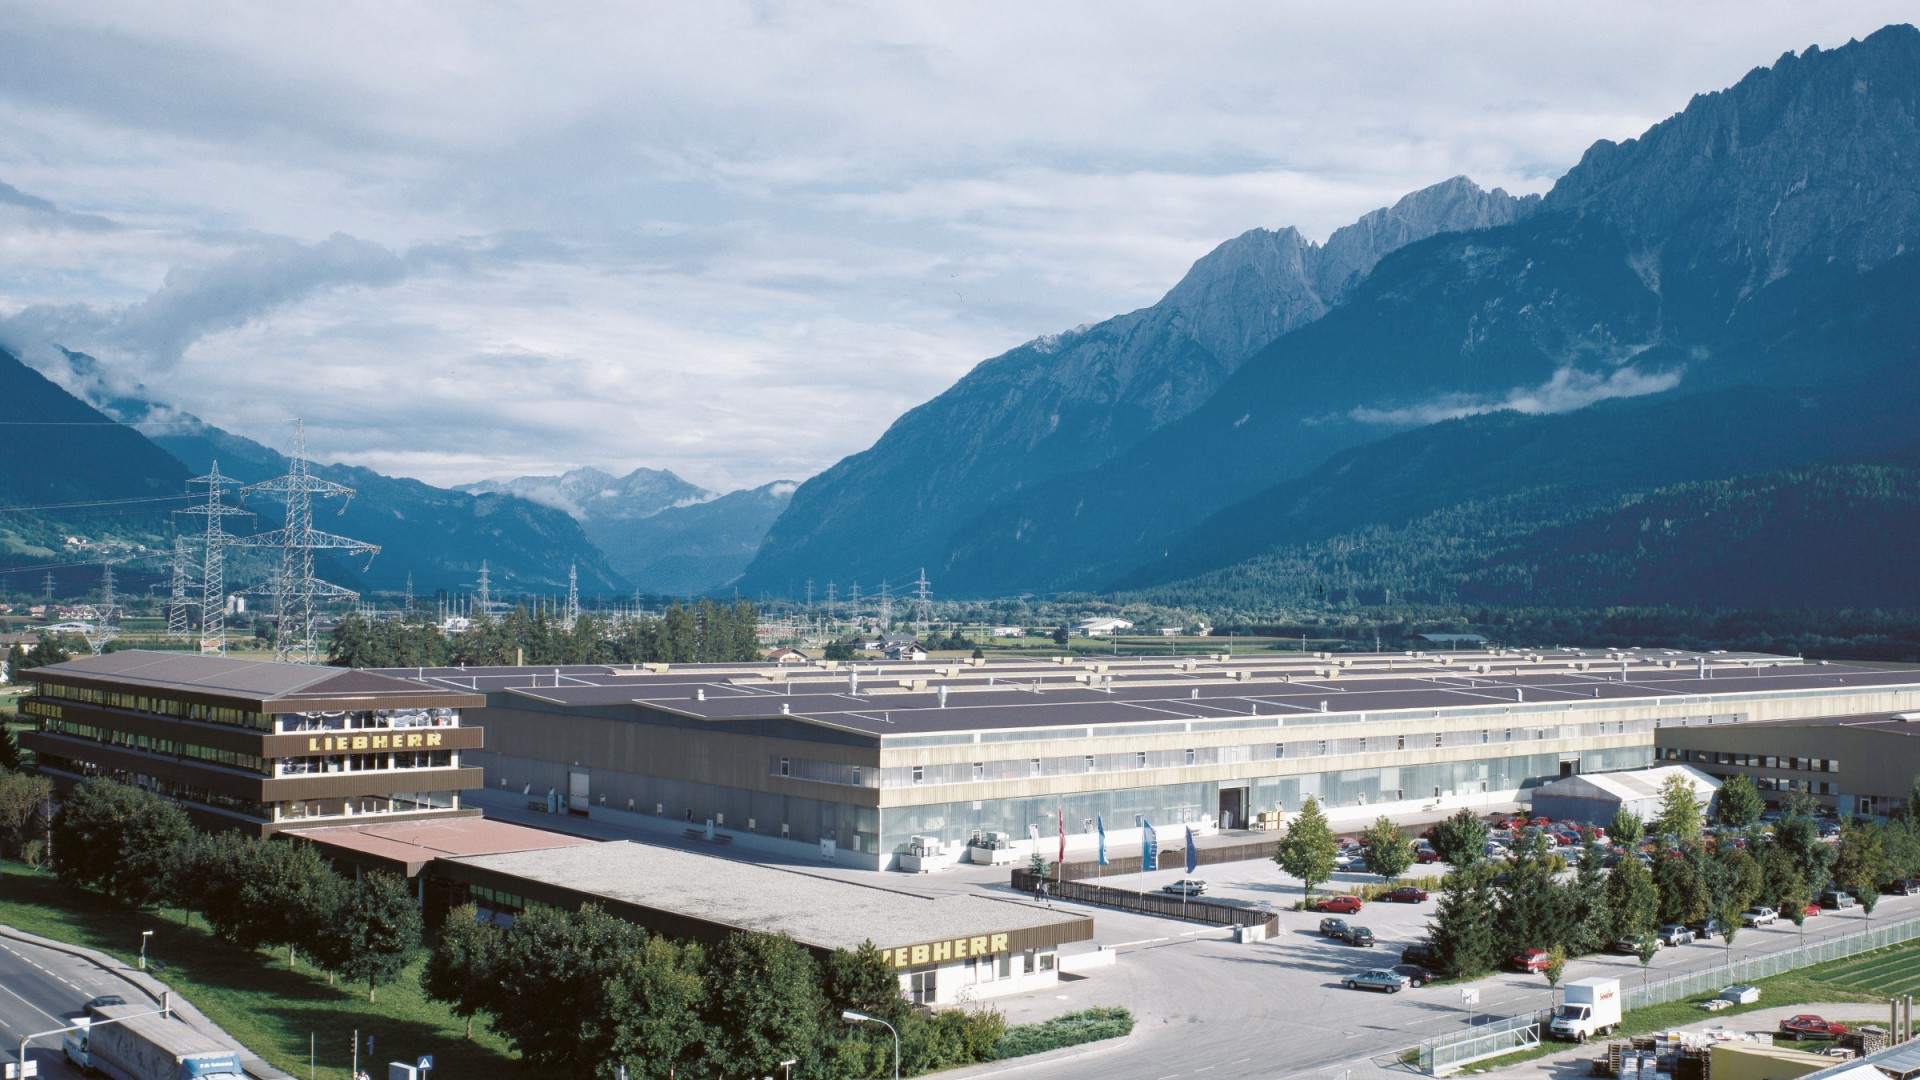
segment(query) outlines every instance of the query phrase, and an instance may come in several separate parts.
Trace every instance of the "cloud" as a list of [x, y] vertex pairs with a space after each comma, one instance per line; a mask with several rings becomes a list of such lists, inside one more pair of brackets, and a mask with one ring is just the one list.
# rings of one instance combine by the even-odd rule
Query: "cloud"
[[1348, 418], [1362, 423], [1404, 426], [1423, 425], [1499, 411], [1513, 411], [1525, 414], [1554, 414], [1575, 411], [1606, 399], [1640, 396], [1663, 392], [1679, 385], [1684, 371], [1680, 369], [1646, 372], [1627, 366], [1599, 374], [1563, 366], [1545, 383], [1531, 387], [1516, 387], [1497, 397], [1479, 397], [1461, 394], [1443, 395], [1416, 405], [1400, 407], [1358, 407], [1348, 412]]

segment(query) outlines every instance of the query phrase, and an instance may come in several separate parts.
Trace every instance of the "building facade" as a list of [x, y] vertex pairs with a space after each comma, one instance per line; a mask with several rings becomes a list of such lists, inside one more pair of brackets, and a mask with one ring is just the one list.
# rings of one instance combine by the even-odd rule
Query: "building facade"
[[1780, 807], [1793, 791], [1806, 792], [1816, 803], [1841, 815], [1887, 816], [1906, 809], [1920, 775], [1920, 713], [1881, 712], [1822, 718], [1790, 719], [1731, 727], [1725, 725], [1663, 728], [1657, 735], [1656, 751], [1662, 762], [1685, 763], [1723, 781], [1739, 774], [1751, 778], [1769, 806]]
[[485, 798], [535, 804], [640, 828], [727, 834], [732, 842], [885, 869], [929, 838], [952, 850], [978, 838], [1051, 855], [1063, 831], [1073, 851], [1091, 850], [1098, 824], [1116, 846], [1136, 840], [1144, 823], [1237, 829], [1263, 811], [1291, 812], [1313, 795], [1339, 823], [1367, 823], [1380, 814], [1507, 803], [1560, 776], [1641, 768], [1654, 763], [1657, 732], [1920, 707], [1920, 674], [1812, 665], [1777, 657], [1562, 650], [1550, 653], [1476, 652], [920, 663], [486, 669], [406, 671], [430, 683], [487, 695], [490, 745], [469, 759], [486, 769]]
[[483, 734], [464, 714], [485, 704], [481, 696], [372, 672], [187, 654], [128, 650], [37, 668], [26, 674], [35, 686], [19, 708], [36, 726], [19, 741], [37, 754], [39, 768], [63, 787], [91, 775], [115, 778], [175, 798], [203, 828], [239, 828], [264, 834], [295, 826], [373, 819], [396, 820], [478, 813], [461, 804], [461, 794], [481, 784], [481, 771], [461, 758], [483, 746]]

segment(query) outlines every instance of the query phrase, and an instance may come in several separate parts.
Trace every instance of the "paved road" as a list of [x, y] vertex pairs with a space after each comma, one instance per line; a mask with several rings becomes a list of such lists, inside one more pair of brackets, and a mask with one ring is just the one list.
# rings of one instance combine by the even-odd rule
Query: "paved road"
[[[127, 981], [77, 956], [8, 938], [0, 938], [0, 1059], [12, 1062], [22, 1036], [65, 1026], [91, 997], [117, 993], [130, 1001], [145, 1001], [145, 995]], [[59, 1035], [33, 1042], [28, 1051], [44, 1076], [79, 1075], [64, 1064]]]

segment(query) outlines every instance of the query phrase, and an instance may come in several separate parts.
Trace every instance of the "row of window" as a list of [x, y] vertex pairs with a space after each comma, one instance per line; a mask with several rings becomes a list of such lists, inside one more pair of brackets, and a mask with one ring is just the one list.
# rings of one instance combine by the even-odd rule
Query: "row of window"
[[139, 713], [243, 727], [265, 731], [273, 730], [273, 718], [261, 713], [222, 706], [214, 706], [146, 695], [93, 688], [44, 683], [38, 686], [35, 696], [125, 710]]
[[44, 767], [85, 777], [102, 776], [138, 786], [178, 801], [195, 803], [230, 811], [262, 820], [268, 819], [268, 808], [260, 802], [216, 791], [194, 783], [161, 780], [123, 769], [104, 769], [94, 763], [42, 752], [38, 758]]
[[325, 774], [386, 771], [402, 769], [443, 768], [456, 767], [457, 761], [454, 750], [406, 751], [394, 753], [335, 755], [278, 759], [274, 775], [281, 777], [292, 777]]
[[1706, 764], [1731, 765], [1752, 768], [1785, 769], [1803, 772], [1839, 773], [1841, 764], [1835, 759], [1749, 754], [1707, 750], [1684, 750], [1670, 747], [1663, 750], [1665, 759], [1696, 762]]
[[265, 771], [264, 761], [255, 755], [171, 739], [148, 736], [64, 719], [42, 718], [40, 730], [141, 752], [193, 760], [261, 773]]

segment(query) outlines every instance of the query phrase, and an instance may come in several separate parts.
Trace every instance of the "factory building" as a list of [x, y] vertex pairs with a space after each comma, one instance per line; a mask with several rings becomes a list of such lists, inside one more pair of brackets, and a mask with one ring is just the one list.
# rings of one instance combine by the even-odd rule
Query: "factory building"
[[429, 819], [478, 813], [461, 804], [461, 793], [481, 784], [481, 770], [461, 758], [484, 745], [482, 730], [463, 721], [463, 713], [484, 706], [482, 695], [372, 672], [179, 653], [128, 650], [41, 667], [23, 674], [35, 685], [19, 709], [36, 727], [20, 736], [21, 745], [37, 754], [38, 767], [62, 788], [91, 775], [114, 778], [173, 797], [202, 828], [240, 828], [263, 835], [293, 826], [371, 820]]
[[1559, 777], [1649, 767], [1659, 732], [1920, 709], [1920, 673], [1804, 663], [1789, 657], [1634, 650], [1453, 651], [1389, 655], [1288, 655], [784, 665], [406, 669], [386, 673], [487, 699], [489, 746], [466, 759], [485, 768], [485, 785], [469, 801], [584, 815], [611, 824], [876, 869], [927, 867], [964, 850], [976, 861], [1003, 861], [1035, 849], [1053, 857], [1063, 833], [1071, 855], [1092, 852], [1097, 822], [1114, 846], [1138, 842], [1143, 825], [1241, 828], [1261, 811], [1294, 811], [1312, 794], [1339, 823], [1361, 824], [1380, 814], [1508, 803]]
[[1833, 716], [1786, 718], [1731, 727], [1723, 725], [1662, 728], [1656, 735], [1656, 752], [1662, 763], [1685, 763], [1722, 781], [1739, 774], [1752, 778], [1763, 799], [1772, 807], [1780, 807], [1792, 791], [1806, 792], [1818, 804], [1842, 816], [1887, 816], [1905, 810], [1920, 772], [1920, 713], [1909, 708]]

